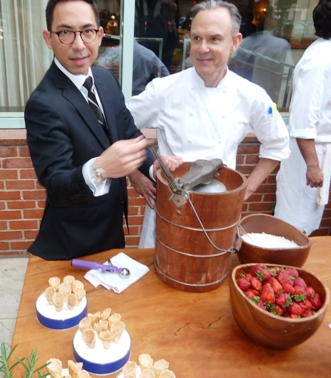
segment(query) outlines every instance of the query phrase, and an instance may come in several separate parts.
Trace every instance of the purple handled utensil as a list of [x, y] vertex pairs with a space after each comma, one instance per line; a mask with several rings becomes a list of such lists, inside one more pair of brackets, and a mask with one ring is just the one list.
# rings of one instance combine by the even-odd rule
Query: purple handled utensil
[[128, 278], [130, 277], [130, 273], [129, 269], [125, 268], [119, 268], [111, 264], [101, 264], [96, 262], [84, 260], [73, 259], [71, 262], [71, 266], [79, 268], [92, 269], [100, 269], [104, 273], [106, 272], [118, 274], [120, 278]]

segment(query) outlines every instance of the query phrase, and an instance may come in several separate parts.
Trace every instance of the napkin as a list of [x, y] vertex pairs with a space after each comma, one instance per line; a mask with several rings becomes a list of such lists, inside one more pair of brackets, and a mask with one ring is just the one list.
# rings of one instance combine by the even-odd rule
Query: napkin
[[318, 193], [317, 204], [321, 205], [325, 205], [328, 204], [329, 197], [329, 193], [331, 174], [331, 144], [327, 143], [326, 145], [325, 143], [325, 153], [322, 168], [324, 175], [323, 187], [319, 188]]
[[[121, 268], [125, 268], [129, 269], [131, 274], [129, 278], [121, 278], [117, 273], [104, 272], [104, 273], [97, 269], [93, 269], [87, 272], [84, 277], [87, 280], [95, 287], [102, 285], [108, 290], [112, 290], [116, 293], [121, 293], [130, 286], [146, 274], [148, 273], [149, 269], [148, 267], [136, 261], [128, 256], [122, 252], [118, 253], [118, 254], [111, 258], [111, 264], [115, 266]], [[108, 264], [106, 261], [104, 264]]]

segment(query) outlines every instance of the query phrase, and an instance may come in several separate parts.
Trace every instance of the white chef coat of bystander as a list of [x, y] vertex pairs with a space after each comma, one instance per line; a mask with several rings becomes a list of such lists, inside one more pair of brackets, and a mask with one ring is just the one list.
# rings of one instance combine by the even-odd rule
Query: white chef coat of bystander
[[[331, 169], [331, 40], [320, 38], [309, 46], [296, 66], [293, 81], [293, 93], [290, 106], [289, 131], [291, 139], [290, 144], [291, 153], [290, 158], [281, 163], [281, 167], [277, 175], [277, 183], [275, 216], [293, 225], [309, 235], [319, 227], [326, 203], [328, 203]], [[297, 144], [296, 138], [305, 139], [311, 139], [315, 141], [315, 148], [320, 167], [323, 171], [324, 179], [322, 188], [307, 186], [306, 177], [307, 166]]]

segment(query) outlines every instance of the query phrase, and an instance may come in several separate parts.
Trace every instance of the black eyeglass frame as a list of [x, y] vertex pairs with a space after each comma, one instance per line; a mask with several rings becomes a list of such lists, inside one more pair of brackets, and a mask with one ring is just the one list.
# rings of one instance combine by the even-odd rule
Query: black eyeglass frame
[[[70, 33], [72, 33], [74, 34], [74, 38], [72, 42], [68, 43], [63, 42], [60, 37], [60, 34], [63, 33], [64, 30], [59, 31], [57, 32], [50, 30], [50, 33], [53, 33], [57, 35], [61, 43], [66, 45], [70, 45], [74, 43], [78, 32], [79, 34], [80, 32], [80, 36], [83, 42], [89, 44], [89, 43], [93, 43], [96, 39], [97, 35], [99, 31], [98, 29], [88, 29], [73, 31], [65, 29]], [[83, 33], [87, 30], [94, 31], [95, 33], [95, 38], [91, 41], [85, 41], [83, 38], [82, 33]]]

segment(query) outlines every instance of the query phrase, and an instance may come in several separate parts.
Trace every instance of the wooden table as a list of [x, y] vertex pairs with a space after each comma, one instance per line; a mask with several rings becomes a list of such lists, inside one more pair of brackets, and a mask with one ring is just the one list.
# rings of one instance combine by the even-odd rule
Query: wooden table
[[[52, 357], [60, 359], [66, 368], [68, 359], [73, 359], [72, 340], [77, 328], [63, 331], [50, 330], [39, 324], [36, 318], [35, 304], [38, 297], [48, 285], [48, 279], [53, 276], [63, 277], [69, 273], [85, 283], [88, 301], [88, 311], [92, 313], [111, 307], [113, 311], [121, 314], [132, 339], [132, 360], [137, 362], [140, 353], [149, 353], [156, 360], [163, 358], [170, 362], [170, 367], [176, 374], [177, 378], [260, 377], [331, 377], [331, 307], [327, 312], [322, 325], [312, 337], [302, 344], [291, 349], [280, 351], [263, 348], [251, 341], [240, 329], [232, 316], [229, 289], [229, 275], [219, 289], [206, 293], [187, 293], [173, 289], [162, 282], [156, 274], [153, 264], [154, 249], [126, 249], [125, 253], [150, 268], [149, 273], [121, 294], [116, 294], [100, 286], [95, 288], [83, 278], [86, 271], [71, 267], [70, 261], [46, 261], [34, 256], [30, 256], [13, 338], [12, 345], [19, 344], [14, 355], [18, 357], [28, 356], [32, 349], [38, 348], [39, 366]], [[307, 261], [303, 268], [314, 273], [331, 289], [331, 237], [314, 237], [311, 251]], [[102, 263], [119, 252], [117, 249], [93, 255], [93, 260]], [[236, 255], [231, 255], [230, 268], [240, 262]]]

